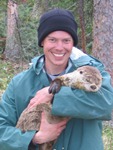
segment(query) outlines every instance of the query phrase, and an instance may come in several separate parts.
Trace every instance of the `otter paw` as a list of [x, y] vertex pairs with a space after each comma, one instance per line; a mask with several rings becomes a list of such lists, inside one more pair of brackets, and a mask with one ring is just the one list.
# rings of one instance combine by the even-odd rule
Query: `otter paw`
[[61, 87], [61, 83], [60, 79], [56, 79], [52, 81], [49, 88], [49, 93], [56, 94], [54, 93], [58, 93]]

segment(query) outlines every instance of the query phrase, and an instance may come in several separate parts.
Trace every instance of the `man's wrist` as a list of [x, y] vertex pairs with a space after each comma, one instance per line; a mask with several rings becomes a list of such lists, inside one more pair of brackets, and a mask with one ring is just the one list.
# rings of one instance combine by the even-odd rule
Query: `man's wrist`
[[37, 145], [36, 140], [36, 132], [32, 140], [33, 145]]
[[36, 132], [32, 140], [32, 142], [34, 145], [41, 144], [40, 141], [40, 136], [41, 138], [40, 133], [41, 132]]

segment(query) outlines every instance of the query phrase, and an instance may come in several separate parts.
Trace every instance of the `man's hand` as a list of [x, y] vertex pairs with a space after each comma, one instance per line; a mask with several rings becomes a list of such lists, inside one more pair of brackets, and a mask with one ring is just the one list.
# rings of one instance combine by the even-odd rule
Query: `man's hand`
[[51, 102], [53, 98], [53, 94], [49, 94], [48, 90], [49, 88], [50, 87], [46, 87], [42, 89], [37, 92], [34, 98], [31, 99], [29, 104], [27, 108], [30, 108], [35, 106], [41, 103], [50, 103]]
[[42, 115], [40, 128], [39, 130], [35, 135], [32, 140], [33, 143], [36, 144], [40, 144], [55, 140], [56, 140], [63, 130], [64, 129], [65, 129], [67, 121], [69, 120], [67, 119], [62, 121], [56, 124], [49, 124], [47, 120], [46, 119], [45, 113], [43, 111]]

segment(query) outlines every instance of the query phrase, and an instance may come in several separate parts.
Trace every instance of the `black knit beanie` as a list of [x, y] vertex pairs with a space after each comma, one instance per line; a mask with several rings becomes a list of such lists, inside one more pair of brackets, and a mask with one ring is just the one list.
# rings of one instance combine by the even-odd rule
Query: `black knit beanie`
[[57, 8], [52, 10], [48, 12], [44, 13], [40, 19], [38, 30], [38, 44], [41, 48], [42, 47], [41, 44], [45, 37], [52, 32], [60, 30], [61, 31], [65, 31], [69, 33], [72, 37], [74, 41], [74, 46], [76, 46], [78, 42], [77, 31], [77, 24], [74, 18], [74, 17], [70, 11], [62, 9]]

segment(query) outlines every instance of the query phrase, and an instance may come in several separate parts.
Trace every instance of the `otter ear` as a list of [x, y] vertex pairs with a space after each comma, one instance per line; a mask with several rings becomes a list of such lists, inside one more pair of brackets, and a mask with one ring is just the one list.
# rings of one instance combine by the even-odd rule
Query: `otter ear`
[[56, 79], [52, 81], [49, 88], [49, 93], [52, 94], [50, 93], [54, 94], [58, 93], [61, 87], [61, 80], [60, 79]]

